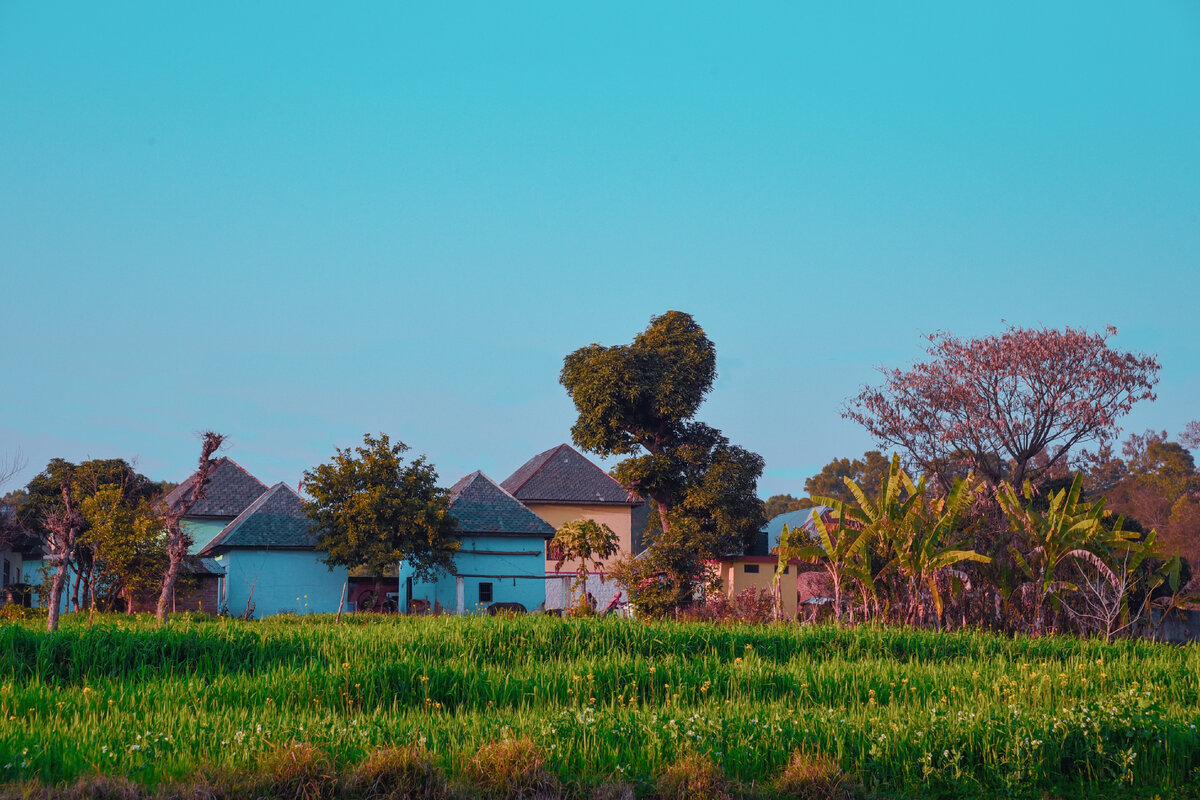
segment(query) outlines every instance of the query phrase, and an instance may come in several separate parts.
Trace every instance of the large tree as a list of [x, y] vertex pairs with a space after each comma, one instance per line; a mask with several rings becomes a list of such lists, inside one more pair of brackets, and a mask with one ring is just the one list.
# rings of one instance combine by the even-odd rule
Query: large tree
[[391, 443], [386, 433], [378, 436], [364, 435], [362, 447], [338, 449], [330, 461], [304, 473], [302, 487], [312, 499], [305, 506], [316, 527], [318, 536], [317, 548], [327, 553], [325, 560], [331, 567], [361, 568], [376, 577], [375, 597], [380, 597], [382, 575], [402, 561], [420, 577], [429, 577], [440, 571], [454, 572], [453, 556], [458, 547], [447, 491], [437, 486], [437, 470], [422, 456], [406, 463], [403, 455], [409, 448], [402, 442]]
[[658, 574], [666, 574], [670, 584], [667, 593], [675, 604], [686, 604], [703, 575], [705, 560], [740, 552], [766, 521], [755, 489], [764, 464], [760, 456], [730, 443], [720, 431], [693, 419], [716, 378], [715, 348], [702, 329], [687, 313], [672, 311], [652, 318], [648, 327], [628, 345], [604, 346], [596, 343], [568, 354], [559, 380], [573, 399], [579, 416], [572, 428], [573, 439], [582, 449], [605, 456], [630, 456], [615, 467], [614, 476], [625, 488], [652, 500], [658, 512], [658, 529], [648, 532], [649, 551], [641, 563]]
[[1156, 356], [1123, 352], [1108, 346], [1117, 329], [1110, 326], [1102, 334], [1069, 327], [1063, 330], [1009, 326], [1002, 334], [967, 340], [942, 331], [928, 337], [930, 359], [907, 370], [883, 369], [883, 384], [865, 388], [845, 405], [844, 416], [861, 423], [879, 442], [902, 449], [910, 462], [937, 476], [945, 488], [965, 469], [973, 469], [994, 485], [1006, 479], [1019, 486], [1027, 479], [1036, 481], [1053, 470], [1079, 448], [1108, 441], [1119, 432], [1118, 421], [1138, 400], [1152, 399], [1160, 364]]

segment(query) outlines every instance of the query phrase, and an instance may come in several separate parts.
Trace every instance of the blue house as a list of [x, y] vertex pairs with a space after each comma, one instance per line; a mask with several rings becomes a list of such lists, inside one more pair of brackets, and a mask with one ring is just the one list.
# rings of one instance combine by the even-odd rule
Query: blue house
[[219, 585], [220, 605], [235, 617], [250, 613], [260, 617], [288, 611], [300, 613], [337, 611], [348, 576], [345, 567], [331, 568], [323, 562], [324, 552], [316, 549], [317, 536], [304, 509], [304, 502], [294, 489], [281, 481], [259, 496], [198, 551], [200, 557], [212, 559], [224, 572]]
[[547, 542], [555, 533], [554, 529], [498, 484], [477, 470], [457, 482], [450, 490], [450, 513], [454, 520], [460, 547], [454, 558], [456, 575], [441, 574], [431, 581], [418, 580], [402, 563], [399, 574], [410, 609], [422, 607], [459, 613], [480, 612], [498, 603], [515, 610], [515, 603], [529, 612], [545, 605], [545, 555]]

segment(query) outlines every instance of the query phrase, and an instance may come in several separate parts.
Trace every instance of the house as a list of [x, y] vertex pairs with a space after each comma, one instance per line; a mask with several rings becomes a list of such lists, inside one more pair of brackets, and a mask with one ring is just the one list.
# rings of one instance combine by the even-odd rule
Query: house
[[330, 567], [323, 561], [324, 553], [316, 549], [317, 535], [305, 512], [303, 499], [287, 484], [280, 482], [256, 498], [199, 550], [198, 555], [213, 562], [224, 573], [219, 580], [219, 604], [233, 616], [253, 614], [260, 617], [289, 611], [298, 613], [337, 612], [348, 577], [345, 567]]
[[[648, 519], [648, 506], [641, 498], [625, 489], [602, 469], [565, 443], [532, 457], [500, 485], [555, 530], [568, 522], [587, 518], [609, 526], [617, 536], [618, 552], [606, 565], [622, 555], [640, 553], [645, 548], [642, 539]], [[558, 575], [561, 579], [547, 583], [547, 608], [562, 608], [570, 585], [579, 568], [578, 562], [568, 562], [557, 568], [558, 555], [552, 548], [547, 551], [544, 569], [548, 575]], [[586, 588], [603, 608], [621, 588], [617, 584], [600, 580], [601, 574], [590, 575]]]
[[[786, 524], [790, 530], [800, 529], [814, 536], [817, 531], [812, 517], [818, 513], [829, 525], [833, 524], [828, 506], [816, 507], [787, 512], [771, 519], [761, 530], [753, 543], [745, 548], [742, 555], [728, 557], [715, 562], [713, 566], [721, 581], [722, 589], [730, 598], [748, 589], [772, 592], [778, 558], [777, 554], [783, 528]], [[819, 584], [819, 579], [809, 576], [812, 566], [793, 559], [780, 579], [780, 594], [784, 619], [795, 619], [802, 603], [817, 604], [823, 602], [823, 595], [815, 594], [813, 587]], [[812, 608], [805, 608], [809, 616], [816, 614]]]
[[0, 606], [11, 602], [19, 605], [30, 606], [33, 601], [33, 587], [27, 579], [27, 569], [34, 570], [40, 568], [40, 551], [34, 541], [20, 531], [15, 519], [15, 509], [7, 505], [0, 505]]
[[440, 574], [432, 580], [420, 580], [406, 564], [400, 564], [399, 577], [404, 588], [402, 600], [406, 609], [424, 608], [464, 613], [498, 607], [531, 611], [544, 606], [546, 598], [545, 563], [546, 542], [554, 536], [554, 528], [527, 508], [515, 497], [481, 472], [476, 471], [459, 480], [450, 490], [450, 514], [453, 518], [460, 547], [454, 557], [456, 575]]

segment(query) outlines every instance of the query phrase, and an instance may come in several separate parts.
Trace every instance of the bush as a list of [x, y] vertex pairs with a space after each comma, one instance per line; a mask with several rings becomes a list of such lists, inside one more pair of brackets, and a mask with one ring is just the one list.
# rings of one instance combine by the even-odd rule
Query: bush
[[443, 774], [432, 762], [424, 745], [413, 744], [408, 746], [388, 748], [373, 752], [352, 772], [347, 781], [347, 787], [352, 797], [363, 800], [437, 800], [448, 796], [448, 790]]
[[709, 593], [703, 602], [686, 610], [679, 615], [681, 619], [692, 621], [705, 621], [727, 623], [735, 622], [757, 624], [766, 623], [775, 620], [775, 603], [771, 591], [750, 587], [737, 594], [731, 599], [723, 592], [719, 591]]
[[662, 800], [730, 800], [725, 778], [720, 768], [708, 755], [697, 753], [689, 753], [664, 769], [660, 774], [656, 783], [656, 796]]
[[528, 737], [516, 739], [506, 739], [482, 746], [463, 769], [463, 775], [468, 784], [483, 796], [500, 800], [517, 800], [521, 798], [535, 798], [558, 797], [561, 793], [561, 787], [557, 779], [545, 769], [545, 751]]
[[280, 747], [264, 759], [246, 783], [253, 788], [255, 797], [264, 797], [273, 800], [328, 800], [337, 796], [338, 784], [332, 762], [325, 753], [308, 744], [293, 743]]
[[0, 607], [0, 622], [13, 622], [40, 619], [44, 619], [48, 612], [43, 608], [28, 608], [14, 603], [10, 603]]
[[820, 754], [806, 753], [798, 750], [793, 752], [788, 764], [774, 782], [773, 788], [784, 796], [801, 800], [848, 800], [850, 794], [843, 786], [845, 776], [833, 760]]

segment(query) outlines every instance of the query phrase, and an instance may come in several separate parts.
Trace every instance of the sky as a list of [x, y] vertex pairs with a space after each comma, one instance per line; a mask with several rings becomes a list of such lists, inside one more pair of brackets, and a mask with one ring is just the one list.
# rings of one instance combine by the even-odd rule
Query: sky
[[698, 417], [766, 459], [759, 494], [803, 493], [803, 480], [833, 458], [859, 455], [875, 443], [841, 413], [844, 402], [884, 367], [904, 367], [923, 357], [923, 334], [990, 335], [1010, 325], [1119, 329], [1112, 346], [1160, 355], [1158, 401], [1137, 406], [1123, 427], [1177, 430], [1200, 413], [1200, 3], [1052, 3], [560, 3], [0, 3], [0, 458], [24, 457], [23, 484], [51, 459], [128, 458], [153, 479], [183, 480], [195, 464], [201, 429], [229, 435], [228, 454], [266, 482], [291, 482], [367, 432], [384, 432], [431, 458], [446, 485], [476, 468], [500, 480], [534, 454], [568, 440], [575, 409], [557, 380], [564, 355], [588, 343], [624, 344], [667, 309], [691, 312], [716, 345], [719, 379]]

